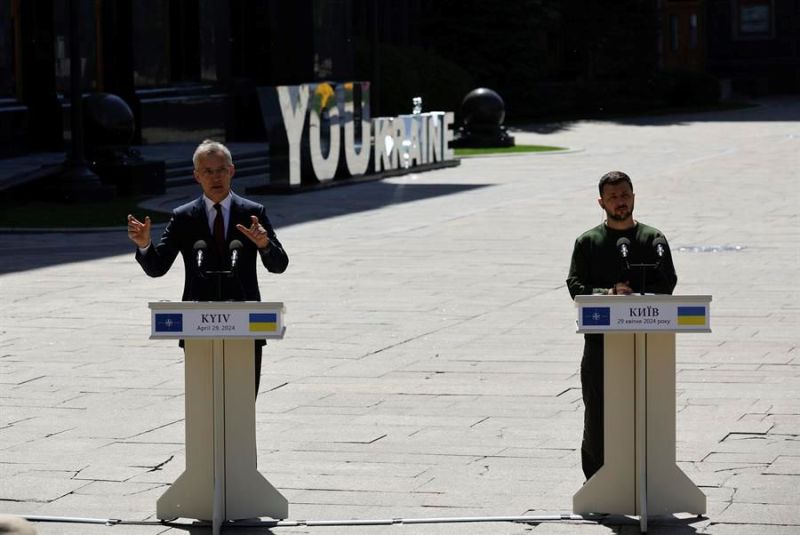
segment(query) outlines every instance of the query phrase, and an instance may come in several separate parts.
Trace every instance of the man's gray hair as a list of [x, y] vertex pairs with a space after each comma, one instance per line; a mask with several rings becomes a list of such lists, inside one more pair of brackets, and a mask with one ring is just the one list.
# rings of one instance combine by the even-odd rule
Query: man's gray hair
[[194, 153], [192, 158], [194, 167], [197, 168], [200, 155], [215, 154], [220, 154], [224, 156], [228, 165], [233, 166], [232, 156], [228, 148], [222, 143], [209, 139], [205, 139], [199, 144]]

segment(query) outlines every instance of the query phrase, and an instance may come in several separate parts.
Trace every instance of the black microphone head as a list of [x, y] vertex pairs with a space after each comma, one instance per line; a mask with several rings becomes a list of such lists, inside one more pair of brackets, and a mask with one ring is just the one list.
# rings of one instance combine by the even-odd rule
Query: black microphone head
[[629, 253], [630, 241], [628, 238], [622, 237], [617, 240], [616, 245], [618, 251], [621, 257], [627, 262], [628, 257]]
[[230, 257], [230, 272], [228, 276], [231, 277], [238, 271], [238, 264], [240, 259], [241, 251], [244, 247], [241, 241], [237, 240], [233, 240], [229, 246], [231, 256]]
[[205, 257], [207, 253], [207, 243], [203, 240], [199, 240], [194, 243], [193, 248], [195, 252], [196, 258], [196, 266], [198, 270], [200, 278], [205, 278], [206, 261]]
[[655, 250], [655, 253], [659, 260], [659, 264], [662, 258], [664, 258], [666, 249], [666, 240], [662, 236], [658, 236], [653, 240], [652, 245]]

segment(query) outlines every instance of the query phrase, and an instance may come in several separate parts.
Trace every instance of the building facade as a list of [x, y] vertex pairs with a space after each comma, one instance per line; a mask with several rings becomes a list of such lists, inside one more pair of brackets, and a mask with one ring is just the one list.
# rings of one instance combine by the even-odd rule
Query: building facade
[[0, 157], [35, 151], [61, 151], [69, 134], [70, 61], [69, 42], [72, 29], [68, 14], [71, 1], [79, 3], [80, 17], [78, 28], [83, 93], [104, 92], [121, 96], [134, 112], [137, 127], [134, 144], [194, 140], [205, 135], [234, 140], [260, 139], [264, 137], [255, 87], [305, 83], [322, 80], [355, 80], [353, 38], [356, 34], [377, 40], [378, 30], [371, 25], [382, 24], [381, 30], [387, 37], [403, 26], [402, 17], [391, 16], [390, 2], [347, 0], [294, 0], [290, 2], [263, 0], [7, 0], [0, 0]]
[[[0, 0], [0, 158], [38, 151], [63, 151], [69, 135], [71, 3], [77, 2], [82, 90], [120, 95], [135, 113], [136, 131], [133, 144], [195, 141], [203, 136], [231, 140], [260, 140], [266, 136], [259, 111], [256, 87], [331, 81], [366, 80], [371, 82], [371, 104], [373, 117], [407, 101], [405, 93], [386, 106], [389, 86], [412, 79], [406, 65], [381, 88], [392, 65], [411, 56], [402, 47], [416, 45], [419, 50], [436, 41], [430, 38], [436, 32], [440, 42], [454, 42], [443, 34], [449, 4], [421, 0]], [[734, 90], [751, 93], [800, 92], [800, 0], [655, 0], [660, 38], [657, 44], [660, 67], [704, 71], [727, 81]], [[543, 85], [567, 71], [575, 47], [558, 41], [566, 28], [555, 27], [531, 30], [523, 38], [549, 42], [547, 58], [523, 58], [538, 69], [537, 78]], [[551, 19], [591, 24], [591, 18], [573, 16], [576, 11], [600, 8], [594, 3], [575, 1], [547, 7], [574, 14]], [[474, 50], [450, 50], [444, 59], [469, 71]], [[580, 39], [615, 37], [614, 28], [606, 26], [590, 32], [590, 26], [571, 32]], [[438, 5], [439, 22], [426, 24], [426, 15]], [[491, 86], [492, 82], [474, 73], [475, 84]], [[472, 9], [491, 9], [491, 5], [478, 3]], [[541, 2], [529, 2], [523, 5], [541, 8]], [[590, 52], [597, 48], [589, 42], [583, 48]]]
[[661, 36], [660, 51], [663, 68], [683, 68], [707, 72], [723, 81], [735, 92], [751, 95], [761, 95], [769, 93], [797, 93], [800, 89], [800, 3], [796, 0], [661, 0]]

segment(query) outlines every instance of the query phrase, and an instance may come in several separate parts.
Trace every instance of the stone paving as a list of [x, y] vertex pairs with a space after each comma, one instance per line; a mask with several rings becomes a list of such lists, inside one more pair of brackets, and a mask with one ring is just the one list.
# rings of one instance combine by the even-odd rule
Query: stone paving
[[[572, 495], [583, 482], [578, 451], [582, 417], [578, 370], [582, 339], [574, 331], [574, 308], [564, 284], [574, 237], [601, 220], [595, 183], [604, 172], [618, 168], [631, 174], [637, 196], [636, 217], [663, 230], [670, 240], [679, 277], [676, 294], [712, 294], [712, 334], [678, 335], [677, 456], [679, 465], [708, 496], [708, 514], [701, 518], [684, 515], [652, 522], [649, 534], [800, 534], [800, 292], [796, 281], [800, 264], [800, 99], [774, 98], [752, 109], [703, 114], [535, 126], [515, 133], [518, 142], [566, 146], [578, 150], [568, 153], [465, 159], [461, 167], [297, 195], [263, 197], [291, 260], [286, 274], [261, 277], [263, 299], [287, 303], [287, 338], [267, 346], [257, 412], [259, 469], [290, 500], [290, 519], [336, 520], [569, 514]], [[180, 298], [181, 266], [160, 279], [148, 279], [136, 264], [123, 227], [113, 232], [0, 234], [0, 290], [4, 298], [0, 328], [0, 513], [154, 521], [156, 500], [184, 469], [182, 353], [172, 341], [150, 341], [148, 301]], [[226, 528], [225, 533], [326, 534], [638, 534], [638, 522], [612, 518], [603, 525], [577, 521], [518, 524], [509, 522], [327, 527]], [[154, 525], [100, 525], [39, 522], [36, 529], [42, 534], [210, 534], [209, 528]], [[192, 188], [168, 191], [167, 205], [197, 193]]]

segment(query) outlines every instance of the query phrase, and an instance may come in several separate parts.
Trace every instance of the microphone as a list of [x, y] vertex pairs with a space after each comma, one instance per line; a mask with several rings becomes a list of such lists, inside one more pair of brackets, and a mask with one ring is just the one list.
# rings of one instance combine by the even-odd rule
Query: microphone
[[193, 248], [195, 252], [196, 267], [202, 275], [204, 271], [204, 264], [206, 259], [207, 243], [203, 240], [197, 240], [194, 245]]
[[659, 236], [653, 240], [652, 244], [656, 251], [656, 255], [660, 262], [664, 258], [666, 250], [666, 246], [667, 242], [663, 237]]
[[622, 237], [617, 240], [616, 245], [620, 255], [625, 264], [626, 269], [630, 269], [629, 259], [629, 255], [630, 239]]
[[616, 246], [622, 258], [626, 261], [628, 260], [630, 243], [630, 240], [624, 237], [620, 237], [616, 242]]
[[234, 240], [230, 243], [229, 247], [231, 255], [230, 258], [231, 273], [236, 271], [239, 259], [240, 252], [243, 248], [242, 242], [238, 240]]

